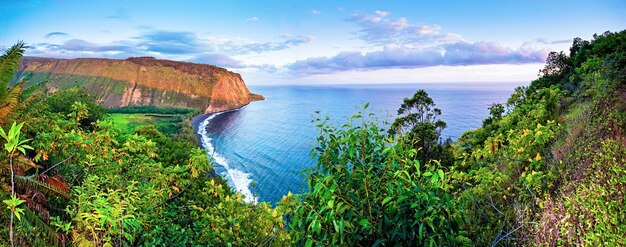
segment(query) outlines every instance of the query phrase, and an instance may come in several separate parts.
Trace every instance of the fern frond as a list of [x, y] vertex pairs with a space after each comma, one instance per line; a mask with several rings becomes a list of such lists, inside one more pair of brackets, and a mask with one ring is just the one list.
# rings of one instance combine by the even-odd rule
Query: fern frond
[[37, 190], [46, 194], [56, 195], [64, 197], [70, 200], [70, 196], [67, 190], [63, 190], [59, 188], [55, 185], [46, 183], [47, 182], [42, 182], [38, 180], [33, 176], [14, 176], [15, 182], [23, 186], [29, 186], [33, 187], [33, 189]]
[[23, 41], [18, 41], [18, 43], [7, 49], [5, 53], [0, 57], [0, 97], [7, 93], [6, 89], [7, 89], [10, 82], [15, 75], [18, 69], [19, 63], [23, 57], [24, 49], [27, 48]]
[[4, 121], [12, 114], [19, 104], [19, 98], [22, 91], [22, 85], [24, 85], [20, 83], [13, 86], [8, 92], [3, 95], [0, 95], [0, 124], [4, 124]]
[[30, 209], [25, 207], [23, 218], [20, 222], [27, 225], [24, 229], [35, 228], [40, 235], [40, 236], [45, 238], [48, 244], [56, 246], [60, 245], [60, 242], [65, 238], [61, 234], [57, 233], [55, 229], [43, 221], [35, 212]]
[[21, 154], [18, 155], [18, 156], [14, 158], [14, 162], [15, 162], [14, 166], [19, 167], [20, 170], [24, 172], [26, 172], [32, 169], [37, 169], [42, 167], [38, 165], [32, 161], [32, 160]]

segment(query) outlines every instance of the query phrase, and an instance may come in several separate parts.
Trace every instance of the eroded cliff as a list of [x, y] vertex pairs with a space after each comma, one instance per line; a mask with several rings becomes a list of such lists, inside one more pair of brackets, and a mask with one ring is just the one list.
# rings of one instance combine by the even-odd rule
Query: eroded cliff
[[206, 113], [212, 113], [230, 110], [244, 106], [254, 100], [262, 100], [263, 96], [250, 93], [243, 80], [239, 74], [211, 65], [157, 59], [150, 57], [136, 57], [123, 60], [95, 58], [61, 59], [30, 57], [26, 57], [21, 64], [21, 71], [32, 73], [31, 82], [47, 81], [46, 86], [53, 91], [78, 86], [84, 87], [104, 105], [108, 107], [117, 107], [133, 105], [149, 105], [183, 107], [200, 109]]

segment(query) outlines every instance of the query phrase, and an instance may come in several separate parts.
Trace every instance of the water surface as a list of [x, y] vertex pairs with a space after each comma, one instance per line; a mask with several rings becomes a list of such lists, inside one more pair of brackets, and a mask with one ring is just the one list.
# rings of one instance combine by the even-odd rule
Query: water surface
[[488, 107], [495, 102], [504, 103], [519, 83], [447, 83], [443, 84], [402, 84], [368, 85], [302, 86], [250, 86], [251, 91], [265, 96], [267, 100], [255, 102], [238, 110], [196, 118], [198, 134], [201, 138], [201, 143], [215, 159], [215, 166], [217, 173], [226, 178], [233, 187], [247, 196], [249, 202], [255, 194], [257, 201], [277, 202], [287, 192], [299, 193], [307, 188], [301, 171], [316, 164], [311, 158], [310, 152], [316, 145], [315, 139], [319, 134], [311, 120], [316, 117], [315, 111], [320, 111], [322, 115], [329, 116], [333, 123], [340, 124], [345, 123], [345, 118], [358, 112], [369, 101], [368, 112], [374, 113], [384, 119], [392, 120], [403, 99], [411, 96], [419, 89], [424, 89], [442, 111], [442, 118], [449, 126], [442, 133], [443, 137], [457, 138], [464, 132], [481, 126], [483, 119], [488, 116]]

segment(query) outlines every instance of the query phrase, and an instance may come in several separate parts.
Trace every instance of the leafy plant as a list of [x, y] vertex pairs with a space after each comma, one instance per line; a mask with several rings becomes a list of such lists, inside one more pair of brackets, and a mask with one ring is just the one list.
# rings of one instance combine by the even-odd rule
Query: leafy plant
[[377, 122], [369, 119], [374, 115], [366, 116], [361, 112], [350, 118], [348, 123], [338, 127], [328, 125], [327, 120], [317, 119], [317, 126], [321, 133], [318, 139], [318, 147], [311, 153], [317, 160], [317, 168], [307, 171], [309, 191], [300, 196], [296, 196], [283, 198], [282, 205], [288, 208], [287, 221], [293, 244], [309, 246], [316, 245], [437, 245], [446, 244], [450, 245], [469, 244], [468, 239], [462, 226], [466, 220], [464, 212], [466, 198], [458, 198], [450, 193], [451, 184], [438, 162], [422, 163], [417, 157], [417, 150], [398, 138], [392, 139], [388, 137], [385, 130], [378, 127]]
[[21, 152], [22, 154], [26, 154], [26, 149], [34, 149], [26, 143], [30, 140], [21, 138], [21, 133], [20, 131], [24, 124], [24, 123], [17, 124], [13, 123], [8, 133], [5, 132], [3, 128], [0, 127], [0, 136], [7, 142], [3, 145], [7, 153], [9, 160], [10, 168], [9, 166], [10, 173], [11, 195], [11, 199], [2, 201], [7, 205], [11, 212], [10, 221], [10, 241], [12, 246], [14, 245], [13, 240], [13, 220], [14, 214], [20, 220], [20, 215], [23, 211], [23, 209], [16, 208], [25, 201], [16, 198], [15, 188], [13, 160], [14, 154], [17, 152]]

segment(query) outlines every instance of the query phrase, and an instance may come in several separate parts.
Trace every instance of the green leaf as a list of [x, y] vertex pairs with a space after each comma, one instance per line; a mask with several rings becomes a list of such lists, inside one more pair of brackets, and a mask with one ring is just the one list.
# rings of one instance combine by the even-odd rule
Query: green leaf
[[363, 226], [364, 228], [368, 228], [367, 227], [369, 224], [369, 220], [367, 219], [362, 219], [359, 221], [359, 225]]
[[387, 197], [383, 200], [382, 205], [384, 205], [390, 201], [391, 199], [392, 201], [392, 197], [390, 196]]
[[423, 228], [424, 224], [422, 224], [424, 223], [420, 224], [419, 229], [419, 236], [418, 234], [419, 238], [420, 243], [421, 242], [423, 238]]
[[439, 176], [438, 173], [435, 173], [431, 178], [431, 183], [433, 183], [433, 184], [437, 182]]
[[0, 129], [0, 136], [6, 140], [8, 140], [8, 138], [3, 128], [1, 126]]
[[444, 178], [444, 172], [440, 169], [439, 171], [438, 169], [439, 179], [440, 177], [442, 181]]
[[386, 240], [382, 239], [378, 239], [373, 245], [373, 247], [381, 246], [384, 242]]
[[428, 177], [432, 176], [432, 173], [429, 171], [425, 172], [423, 174], [424, 177]]
[[18, 220], [21, 220], [21, 215], [23, 214], [24, 210], [25, 209], [20, 208], [16, 208], [14, 213]]
[[406, 196], [402, 196], [398, 199], [397, 203], [400, 204], [401, 203], [409, 197]]
[[342, 218], [341, 221], [339, 223], [339, 233], [342, 234], [343, 234], [344, 228], [344, 221]]

